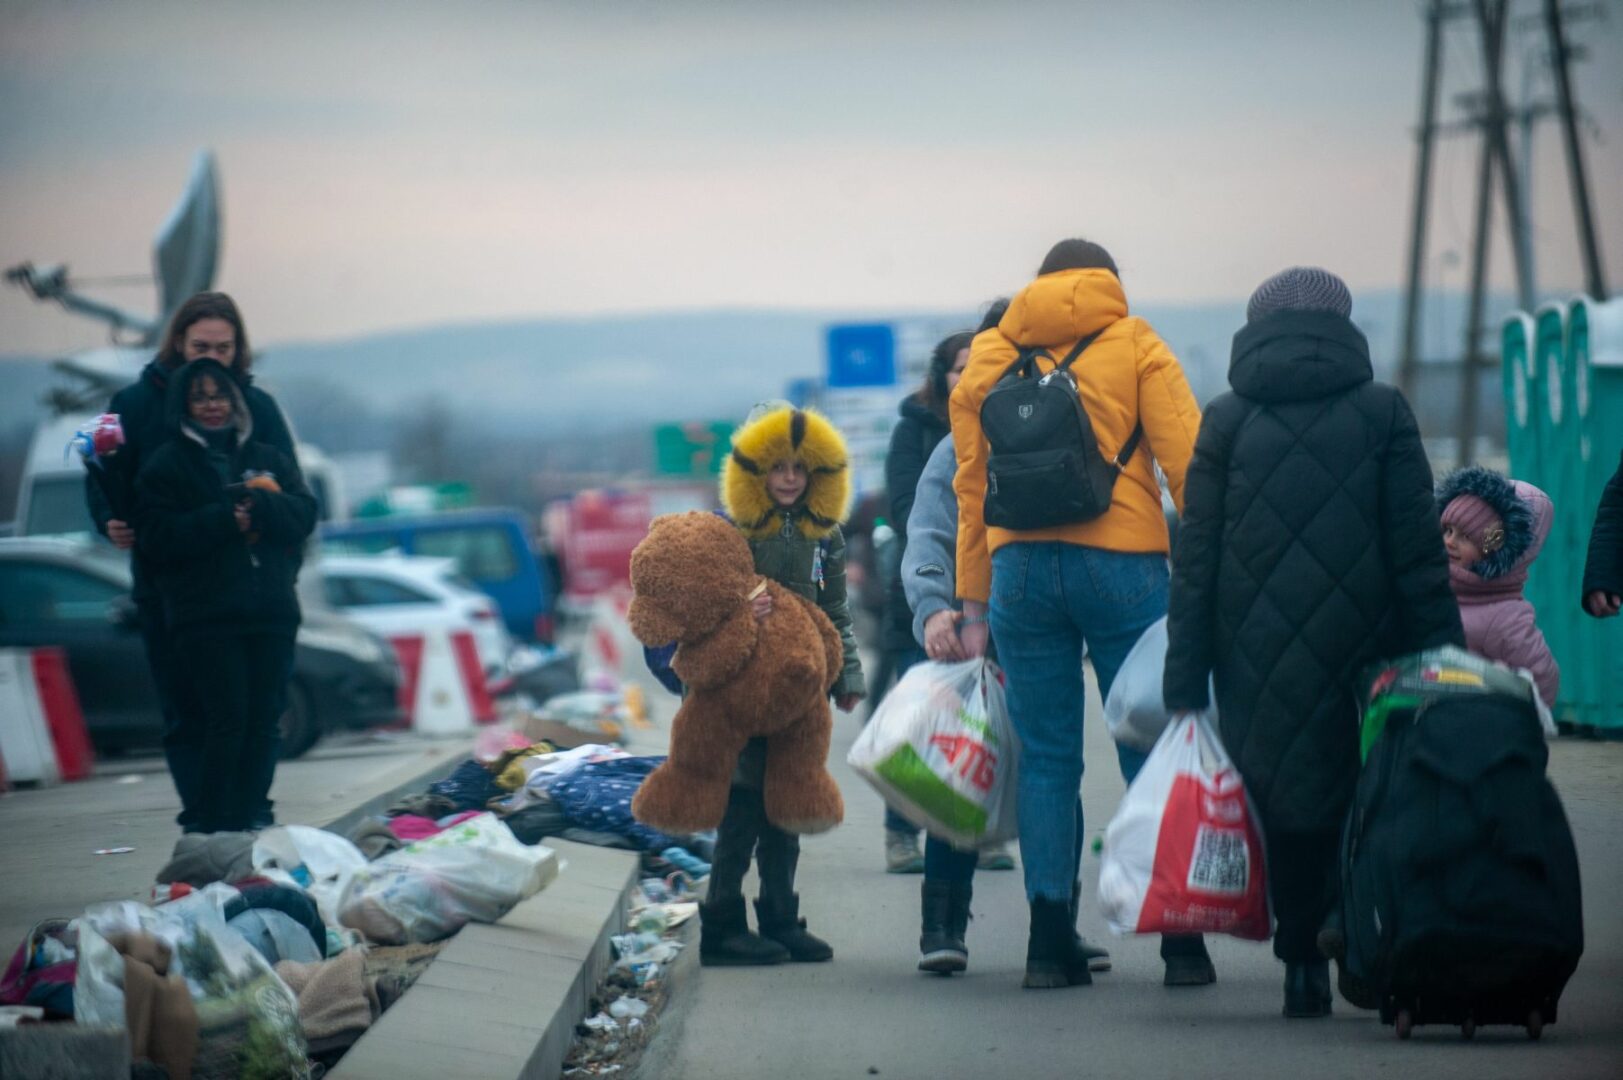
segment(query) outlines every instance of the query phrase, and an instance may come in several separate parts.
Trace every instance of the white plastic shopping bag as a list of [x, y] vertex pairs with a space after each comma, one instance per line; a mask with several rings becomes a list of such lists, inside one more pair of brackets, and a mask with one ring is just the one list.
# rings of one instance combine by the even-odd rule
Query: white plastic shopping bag
[[339, 921], [381, 944], [440, 941], [470, 921], [494, 922], [521, 901], [535, 894], [557, 875], [557, 857], [551, 848], [521, 844], [507, 826], [490, 813], [483, 813], [384, 856], [362, 868], [350, 878], [339, 904]]
[[366, 856], [347, 838], [320, 828], [301, 825], [271, 827], [258, 835], [252, 849], [252, 862], [256, 871], [281, 884], [295, 886], [307, 892], [316, 903], [325, 925], [337, 926], [339, 900], [352, 875], [369, 864]]
[[155, 908], [125, 900], [92, 905], [78, 921], [78, 949], [74, 1002], [76, 1023], [125, 1027], [127, 1017], [124, 991], [125, 961], [109, 939], [121, 933], [146, 934], [169, 947], [169, 973], [183, 977], [196, 1007], [200, 1038], [191, 1066], [194, 1080], [234, 1080], [247, 1076], [271, 1076], [307, 1080], [310, 1068], [295, 995], [258, 951], [227, 925], [222, 915], [222, 905], [238, 891], [218, 882], [178, 901]]
[[972, 848], [1014, 836], [1017, 827], [1016, 784], [1018, 745], [1008, 718], [1001, 670], [990, 660], [975, 659], [954, 663], [928, 662], [912, 666], [884, 698], [849, 753], [847, 762], [882, 795], [887, 804], [933, 835], [962, 848]]
[[[1163, 616], [1144, 631], [1122, 664], [1104, 706], [1105, 723], [1113, 741], [1147, 753], [1153, 748], [1170, 721], [1172, 715], [1165, 707], [1163, 693], [1163, 677], [1168, 649], [1167, 617]], [[1203, 711], [1208, 720], [1215, 724], [1215, 707]], [[1209, 685], [1209, 700], [1215, 702], [1215, 692]]]
[[1267, 888], [1263, 840], [1256, 812], [1210, 721], [1192, 714], [1179, 717], [1162, 734], [1106, 830], [1098, 890], [1101, 909], [1115, 933], [1222, 933], [1253, 940], [1267, 940], [1272, 928]]

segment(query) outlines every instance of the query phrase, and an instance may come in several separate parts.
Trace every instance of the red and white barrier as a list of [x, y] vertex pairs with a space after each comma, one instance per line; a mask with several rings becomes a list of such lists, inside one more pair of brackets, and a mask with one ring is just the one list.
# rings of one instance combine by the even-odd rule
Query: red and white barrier
[[56, 648], [0, 649], [0, 774], [8, 777], [10, 783], [51, 783], [88, 778], [93, 770], [94, 754], [63, 650]]
[[476, 725], [494, 723], [498, 717], [470, 631], [455, 631], [397, 637], [391, 640], [402, 668], [401, 703], [411, 729], [426, 734], [450, 734], [472, 730]]
[[613, 589], [598, 596], [593, 602], [585, 637], [580, 647], [580, 670], [582, 687], [593, 690], [612, 691], [633, 680], [644, 671], [642, 647], [629, 628], [628, 615], [632, 594], [629, 589]]

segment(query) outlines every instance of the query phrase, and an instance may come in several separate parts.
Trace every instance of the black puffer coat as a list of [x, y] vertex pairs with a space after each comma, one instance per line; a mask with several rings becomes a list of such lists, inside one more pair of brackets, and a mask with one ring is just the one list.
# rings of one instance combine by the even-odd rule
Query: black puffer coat
[[886, 583], [886, 606], [882, 646], [889, 651], [904, 652], [918, 647], [912, 635], [912, 617], [901, 582], [899, 568], [906, 543], [907, 525], [915, 498], [918, 481], [929, 458], [938, 443], [951, 434], [947, 421], [914, 395], [909, 395], [899, 406], [900, 419], [893, 429], [885, 464], [889, 522], [897, 534], [898, 544], [893, 570]]
[[[171, 630], [214, 625], [224, 630], [293, 631], [301, 619], [295, 589], [305, 542], [314, 528], [318, 508], [294, 460], [252, 437], [253, 419], [240, 386], [210, 359], [186, 364], [169, 382], [166, 407], [173, 436], [147, 459], [136, 482], [135, 515], [138, 554], [148, 563]], [[203, 373], [211, 376], [233, 396], [234, 429], [223, 447], [212, 448], [207, 437], [184, 421], [189, 384]], [[281, 491], [255, 489], [235, 494], [228, 492], [222, 472], [235, 483], [253, 474], [269, 474]], [[251, 528], [246, 535], [236, 525], [232, 504], [241, 497], [251, 501]]]
[[1582, 588], [1582, 597], [1597, 591], [1623, 596], [1623, 458], [1619, 467], [1603, 490], [1591, 533]]
[[[86, 473], [86, 502], [97, 530], [106, 536], [108, 520], [132, 514], [136, 480], [147, 459], [172, 438], [176, 431], [167, 414], [167, 394], [173, 371], [156, 359], [145, 366], [135, 382], [114, 394], [105, 411], [120, 416], [126, 444], [107, 461], [107, 481], [123, 509], [114, 509], [102, 484]], [[252, 440], [268, 445], [289, 458], [295, 457], [294, 440], [279, 406], [269, 394], [254, 385], [251, 374], [233, 369], [231, 374], [241, 389], [252, 423]], [[152, 570], [137, 548], [132, 564], [134, 598], [139, 601], [153, 600]]]
[[1164, 693], [1169, 710], [1205, 707], [1208, 672], [1215, 680], [1222, 737], [1270, 829], [1298, 832], [1334, 830], [1345, 812], [1358, 771], [1358, 713], [1352, 684], [1362, 668], [1376, 659], [1445, 643], [1464, 644], [1432, 493], [1432, 476], [1411, 411], [1398, 390], [1373, 382], [1366, 341], [1349, 320], [1326, 313], [1289, 311], [1250, 323], [1235, 336], [1229, 392], [1207, 407], [1188, 475], [1183, 518], [1174, 555]]

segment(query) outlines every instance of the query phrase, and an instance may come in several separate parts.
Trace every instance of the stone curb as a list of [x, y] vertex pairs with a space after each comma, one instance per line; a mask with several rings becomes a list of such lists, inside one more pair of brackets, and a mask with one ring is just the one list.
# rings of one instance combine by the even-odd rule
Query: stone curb
[[637, 879], [639, 857], [635, 852], [595, 847], [549, 838], [543, 842], [557, 852], [561, 865], [556, 880], [493, 924], [468, 924], [455, 936], [412, 987], [356, 1043], [328, 1075], [336, 1080], [404, 1080], [455, 1077], [459, 1080], [551, 1080], [559, 1075], [577, 1024], [586, 1016], [589, 998], [611, 962], [610, 936], [624, 930], [626, 900]]

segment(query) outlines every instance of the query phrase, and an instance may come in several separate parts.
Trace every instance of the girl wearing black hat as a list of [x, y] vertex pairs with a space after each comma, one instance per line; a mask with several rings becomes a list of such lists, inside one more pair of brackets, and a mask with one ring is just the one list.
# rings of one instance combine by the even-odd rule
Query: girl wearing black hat
[[183, 680], [197, 709], [202, 751], [194, 821], [187, 830], [203, 832], [249, 830], [269, 794], [279, 747], [279, 713], [290, 671], [300, 612], [294, 588], [304, 543], [314, 528], [317, 507], [294, 461], [280, 450], [251, 440], [254, 420], [239, 384], [219, 362], [198, 358], [177, 371], [169, 382], [166, 417], [174, 436], [145, 462], [136, 484], [135, 532], [140, 553], [152, 568]]

